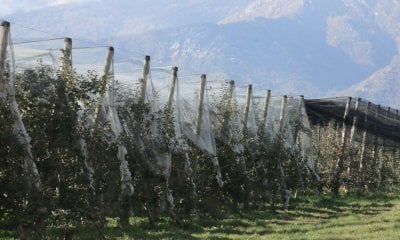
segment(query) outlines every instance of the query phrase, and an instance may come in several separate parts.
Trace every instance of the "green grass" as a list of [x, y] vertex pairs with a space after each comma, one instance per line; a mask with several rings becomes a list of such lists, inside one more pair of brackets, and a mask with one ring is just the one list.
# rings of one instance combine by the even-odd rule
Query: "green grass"
[[[253, 211], [231, 214], [222, 214], [216, 217], [206, 216], [193, 216], [183, 219], [179, 225], [166, 218], [162, 218], [158, 225], [152, 226], [148, 223], [147, 218], [137, 217], [131, 219], [131, 226], [126, 228], [120, 228], [115, 219], [108, 219], [108, 223], [104, 233], [107, 239], [355, 239], [400, 239], [400, 195], [392, 194], [372, 194], [359, 197], [351, 195], [333, 198], [328, 195], [303, 197], [293, 200], [291, 210], [278, 210], [273, 213], [269, 210]], [[75, 230], [75, 239], [99, 239], [98, 231], [93, 228], [86, 226]], [[0, 239], [15, 239], [15, 231], [0, 229]], [[49, 229], [50, 239], [59, 239], [62, 232], [61, 228], [54, 227]], [[0, 226], [6, 226], [5, 222], [0, 222]]]

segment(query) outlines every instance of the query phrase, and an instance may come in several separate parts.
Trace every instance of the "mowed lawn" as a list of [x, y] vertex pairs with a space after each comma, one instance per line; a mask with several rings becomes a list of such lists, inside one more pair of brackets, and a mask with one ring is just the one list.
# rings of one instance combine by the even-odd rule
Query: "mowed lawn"
[[[125, 228], [118, 227], [115, 219], [108, 219], [108, 226], [102, 231], [106, 239], [386, 239], [400, 240], [400, 195], [392, 193], [393, 194], [369, 194], [361, 196], [350, 195], [333, 198], [329, 195], [311, 196], [303, 196], [293, 200], [291, 208], [286, 211], [279, 208], [273, 213], [269, 209], [228, 214], [228, 213], [219, 214], [215, 216], [206, 215], [202, 216], [191, 216], [183, 218], [179, 225], [164, 217], [157, 225], [151, 227], [146, 217], [135, 217], [131, 219], [131, 227]], [[87, 226], [76, 229], [74, 239], [101, 239], [99, 233], [94, 228]], [[15, 231], [7, 226], [0, 231], [1, 239], [16, 239]], [[60, 239], [62, 229], [55, 226], [49, 229], [50, 239]]]

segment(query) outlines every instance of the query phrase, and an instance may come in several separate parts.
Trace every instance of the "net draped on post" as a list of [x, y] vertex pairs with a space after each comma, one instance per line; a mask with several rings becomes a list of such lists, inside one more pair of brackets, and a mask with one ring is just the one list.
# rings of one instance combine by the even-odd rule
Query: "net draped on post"
[[[69, 49], [69, 55], [65, 56], [65, 51], [66, 39], [62, 38], [57, 39], [29, 41], [14, 44], [14, 48], [16, 68], [17, 72], [43, 67], [52, 69], [54, 74], [63, 74], [63, 64], [69, 64], [68, 70], [72, 75], [76, 74], [84, 76], [88, 74], [96, 75], [100, 79], [106, 77], [102, 75], [107, 74], [106, 78], [111, 80], [106, 83], [107, 87], [103, 93], [99, 95], [89, 94], [92, 103], [85, 104], [85, 100], [78, 100], [80, 108], [78, 115], [79, 120], [87, 130], [93, 127], [97, 120], [103, 123], [107, 122], [111, 125], [112, 137], [111, 141], [118, 144], [118, 152], [116, 156], [120, 162], [122, 191], [129, 195], [133, 193], [132, 179], [125, 156], [127, 152], [124, 146], [120, 143], [119, 138], [122, 131], [119, 120], [117, 116], [114, 101], [114, 91], [112, 94], [114, 83], [114, 79], [110, 77], [114, 71], [111, 68], [110, 73], [105, 73], [105, 63], [104, 58], [107, 48], [105, 47], [82, 47]], [[94, 171], [91, 163], [88, 162], [89, 154], [86, 141], [82, 137], [79, 142], [84, 161], [85, 174], [93, 187], [93, 177]], [[101, 106], [99, 110], [99, 117], [96, 121], [95, 111], [97, 106]], [[74, 84], [74, 82], [68, 82], [66, 88], [70, 84]], [[65, 57], [69, 58], [63, 59]]]
[[[166, 207], [174, 218], [174, 199], [171, 191], [169, 187], [169, 180], [171, 175], [172, 159], [173, 152], [180, 147], [175, 134], [174, 112], [167, 108], [166, 101], [168, 94], [168, 83], [171, 77], [171, 73], [170, 68], [150, 68], [150, 57], [146, 56], [144, 66], [138, 65], [136, 61], [127, 60], [116, 64], [116, 69], [124, 70], [114, 76], [121, 79], [117, 85], [119, 95], [118, 100], [118, 113], [121, 117], [123, 127], [125, 131], [131, 149], [135, 152], [142, 175], [147, 176], [144, 184], [153, 190], [148, 189], [143, 191], [151, 191], [148, 193], [143, 193], [146, 199], [148, 211], [153, 211], [151, 208], [160, 208], [153, 200], [154, 196], [150, 198], [149, 193], [158, 194], [161, 190], [162, 197], [157, 197], [162, 207]], [[153, 212], [149, 214], [152, 223], [155, 217]], [[153, 193], [154, 189], [158, 189], [157, 191]]]
[[212, 157], [212, 162], [216, 171], [216, 175], [215, 177], [220, 187], [223, 186], [223, 181], [218, 160], [216, 156], [217, 152], [215, 142], [210, 113], [210, 106], [208, 93], [206, 83], [205, 75], [202, 76], [199, 82], [187, 81], [179, 81], [179, 86], [178, 91], [179, 91], [177, 107], [179, 116], [178, 117], [180, 128], [183, 135], [199, 148], [208, 154]]
[[230, 81], [226, 82], [224, 81], [222, 82], [217, 82], [212, 85], [210, 89], [210, 92], [212, 104], [211, 106], [213, 127], [215, 132], [215, 138], [223, 142], [231, 148], [234, 153], [238, 154], [242, 154], [244, 150], [243, 141], [243, 123], [241, 118], [241, 114], [237, 100], [236, 96], [236, 92], [234, 84], [234, 81]]
[[[263, 111], [258, 111], [257, 119], [259, 119], [259, 123], [262, 131], [265, 134], [266, 140], [272, 143], [280, 138], [285, 149], [291, 154], [300, 153], [295, 161], [297, 162], [298, 166], [308, 168], [315, 177], [319, 179], [315, 166], [314, 160], [312, 158], [313, 154], [312, 153], [311, 128], [302, 96], [293, 96], [287, 97], [285, 108], [283, 110], [283, 100], [282, 96], [270, 96], [267, 102], [264, 98], [259, 98], [257, 101], [258, 106], [262, 106]], [[268, 104], [268, 107], [263, 105]], [[266, 114], [266, 119], [264, 115], [264, 114]]]
[[15, 85], [16, 63], [20, 58], [18, 54], [16, 56], [13, 48], [13, 44], [10, 32], [10, 23], [2, 21], [0, 23], [0, 40], [1, 38], [0, 48], [0, 99], [7, 101], [9, 101], [10, 107], [10, 114], [14, 123], [13, 130], [19, 142], [23, 147], [24, 153], [24, 171], [27, 176], [26, 182], [39, 193], [42, 189], [42, 185], [38, 170], [32, 153], [31, 138], [26, 130], [18, 104], [15, 97], [16, 91]]
[[[82, 109], [88, 112], [85, 116], [86, 127], [95, 131], [98, 123], [104, 124], [108, 123], [110, 126], [110, 138], [111, 142], [117, 144], [117, 158], [120, 162], [120, 170], [121, 190], [123, 195], [132, 196], [133, 194], [132, 176], [129, 167], [128, 161], [126, 160], [127, 150], [121, 140], [121, 134], [124, 132], [117, 112], [116, 106], [114, 68], [114, 49], [111, 47], [100, 47], [96, 48], [81, 48], [73, 49], [72, 56], [73, 66], [74, 70], [81, 74], [93, 71], [94, 74], [101, 74], [99, 80], [103, 82], [99, 84], [104, 85], [97, 94], [92, 96], [92, 103], [89, 107], [89, 109]], [[82, 148], [86, 148], [86, 143], [81, 139]]]

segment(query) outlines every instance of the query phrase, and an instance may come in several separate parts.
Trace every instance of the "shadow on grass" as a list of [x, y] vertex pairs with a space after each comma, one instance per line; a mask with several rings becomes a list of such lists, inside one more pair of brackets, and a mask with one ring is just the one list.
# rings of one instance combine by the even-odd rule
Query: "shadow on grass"
[[[86, 226], [77, 228], [74, 230], [75, 234], [73, 239], [77, 239], [81, 240], [92, 239], [156, 239], [199, 239], [192, 236], [192, 231], [185, 231], [175, 226], [171, 223], [170, 227], [163, 224], [151, 226], [150, 224], [144, 223], [138, 225], [123, 227], [111, 227], [109, 226], [104, 228], [100, 234], [95, 228]], [[51, 229], [51, 236], [55, 239], [62, 239], [62, 229], [58, 228]]]
[[[392, 210], [395, 205], [390, 202], [391, 197], [379, 196], [375, 198], [372, 196], [357, 198], [351, 196], [347, 196], [335, 198], [326, 196], [304, 196], [303, 199], [296, 199], [293, 203], [290, 209], [286, 211], [276, 207], [274, 211], [266, 210], [237, 211], [236, 213], [223, 213], [219, 215], [209, 215], [203, 214], [188, 216], [178, 224], [166, 218], [162, 218], [160, 222], [155, 225], [150, 225], [146, 217], [135, 217], [131, 219], [131, 225], [127, 227], [118, 227], [115, 219], [103, 230], [103, 234], [99, 234], [97, 230], [89, 226], [85, 226], [75, 229], [76, 233], [74, 239], [101, 239], [102, 235], [107, 239], [200, 239], [204, 238], [211, 239], [226, 239], [230, 235], [246, 236], [256, 234], [261, 236], [272, 234], [281, 234], [286, 235], [297, 234], [301, 235], [313, 230], [320, 230], [334, 228], [346, 227], [350, 223], [332, 222], [329, 220], [352, 215], [356, 215], [359, 217], [375, 215]], [[62, 235], [62, 228], [52, 227], [49, 232], [54, 239], [60, 239]], [[3, 237], [15, 237], [12, 232], [9, 233], [0, 231]], [[353, 226], [367, 224], [360, 222], [355, 222]], [[374, 224], [371, 220], [368, 224]]]

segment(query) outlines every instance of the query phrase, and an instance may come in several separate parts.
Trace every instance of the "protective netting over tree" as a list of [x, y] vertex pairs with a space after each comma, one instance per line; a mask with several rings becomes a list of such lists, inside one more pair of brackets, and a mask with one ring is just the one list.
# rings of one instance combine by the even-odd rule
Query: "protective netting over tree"
[[[47, 210], [42, 193], [43, 189], [43, 185], [37, 165], [33, 155], [31, 140], [23, 121], [19, 105], [16, 99], [16, 91], [15, 58], [13, 50], [13, 44], [10, 32], [10, 24], [7, 22], [0, 21], [0, 107], [1, 111], [0, 118], [2, 123], [0, 136], [4, 140], [4, 134], [9, 135], [2, 144], [2, 153], [6, 148], [6, 154], [2, 155], [0, 181], [3, 193], [0, 198], [2, 215], [5, 216], [12, 208], [11, 212], [19, 211], [20, 216], [28, 215], [31, 220], [31, 225], [35, 227], [37, 232], [41, 232]], [[10, 173], [18, 177], [12, 181], [8, 178]], [[12, 156], [13, 151], [17, 150], [19, 156]]]
[[315, 168], [315, 164], [313, 159], [312, 146], [312, 135], [311, 128], [304, 102], [304, 96], [295, 96], [288, 99], [288, 116], [289, 122], [286, 124], [290, 124], [291, 128], [291, 136], [293, 136], [291, 140], [293, 144], [292, 146], [295, 146], [295, 151], [300, 151], [301, 160], [301, 164], [305, 164], [309, 169], [315, 178], [319, 179], [317, 172]]
[[268, 109], [267, 123], [266, 121], [267, 132], [271, 137], [271, 139], [275, 140], [279, 134], [285, 141], [285, 147], [293, 147], [293, 142], [292, 129], [290, 126], [289, 118], [288, 114], [289, 110], [288, 104], [288, 100], [286, 96], [276, 96], [272, 97], [271, 96], [270, 105]]
[[[260, 118], [265, 120], [260, 121], [264, 127], [264, 131], [268, 140], [271, 141], [282, 141], [286, 149], [292, 154], [300, 153], [299, 157], [296, 161], [297, 167], [307, 167], [314, 176], [318, 178], [312, 157], [311, 130], [310, 125], [304, 104], [304, 100], [302, 96], [273, 96], [266, 100], [264, 104], [268, 104], [267, 112], [265, 113], [266, 109], [264, 105], [264, 110], [261, 114]], [[268, 93], [265, 98], [268, 98]]]
[[[171, 77], [170, 71], [165, 69], [164, 77], [157, 76], [153, 82], [153, 75], [155, 75], [151, 69], [150, 64], [150, 59], [146, 59], [142, 75], [137, 77], [135, 85], [140, 87], [139, 88], [135, 95], [137, 105], [143, 105], [144, 109], [136, 110], [136, 117], [142, 121], [137, 123], [143, 129], [135, 129], [138, 131], [140, 139], [137, 140], [143, 145], [139, 147], [141, 153], [146, 156], [145, 160], [153, 173], [168, 179], [171, 173], [171, 157], [174, 140], [174, 130], [173, 113], [165, 111], [166, 104], [165, 100], [168, 95], [168, 83]], [[157, 81], [157, 85], [153, 84]]]
[[[125, 195], [132, 196], [133, 192], [132, 178], [131, 173], [129, 169], [128, 162], [126, 159], [126, 155], [128, 154], [127, 150], [120, 138], [123, 133], [123, 128], [121, 123], [119, 119], [118, 113], [115, 104], [115, 91], [114, 84], [110, 84], [107, 89], [103, 97], [103, 102], [104, 110], [107, 116], [106, 119], [110, 123], [112, 136], [110, 137], [113, 142], [118, 144], [118, 150], [117, 157], [120, 161], [121, 187], [122, 193]], [[114, 79], [111, 80], [114, 81]]]
[[[47, 122], [41, 122], [43, 133], [41, 139], [37, 136], [35, 140], [36, 148], [41, 148], [40, 144], [46, 144], [48, 149], [35, 149], [41, 161], [41, 168], [45, 168], [49, 165], [57, 166], [61, 161], [66, 166], [79, 169], [71, 170], [68, 174], [63, 171], [56, 173], [62, 176], [57, 179], [60, 189], [69, 184], [79, 186], [78, 182], [81, 175], [87, 180], [91, 196], [92, 205], [97, 191], [103, 191], [100, 185], [100, 173], [95, 173], [96, 169], [102, 168], [101, 163], [93, 161], [98, 151], [96, 144], [106, 142], [117, 146], [114, 156], [120, 162], [120, 180], [122, 195], [131, 197], [133, 193], [132, 179], [126, 158], [127, 150], [120, 140], [123, 130], [115, 106], [115, 93], [113, 73], [113, 49], [104, 47], [72, 49], [72, 39], [62, 39], [40, 40], [32, 42], [24, 42], [13, 44], [13, 53], [19, 93], [24, 102], [24, 109], [29, 115], [36, 114], [38, 119], [45, 116], [38, 116], [51, 113]], [[54, 136], [54, 130], [61, 133], [68, 128], [72, 128], [62, 141], [58, 136]], [[30, 118], [29, 131], [36, 133], [37, 123]], [[70, 190], [63, 189], [60, 196], [63, 197]], [[45, 173], [44, 179], [53, 177], [49, 173]], [[46, 161], [49, 156], [53, 157], [52, 162]], [[80, 154], [75, 155], [76, 149], [80, 149]], [[82, 172], [75, 175], [74, 170]], [[96, 182], [93, 177], [98, 174]], [[67, 125], [61, 121], [69, 121]], [[48, 151], [47, 155], [41, 151]]]
[[212, 129], [210, 115], [210, 109], [208, 96], [208, 92], [206, 86], [202, 87], [204, 92], [201, 92], [201, 82], [185, 82], [180, 79], [179, 84], [179, 103], [182, 125], [182, 130], [185, 136], [196, 145], [203, 150], [212, 155], [216, 155], [216, 149], [213, 130]]
[[214, 135], [211, 119], [210, 105], [205, 75], [202, 75], [200, 82], [194, 82], [184, 81], [184, 79], [178, 81], [177, 93], [177, 108], [178, 114], [177, 118], [183, 135], [199, 148], [212, 156], [212, 161], [216, 171], [216, 179], [221, 187], [223, 184], [223, 180], [221, 176], [220, 168], [218, 160], [216, 156], [217, 153]]
[[[179, 72], [177, 67], [151, 67], [149, 55], [143, 61], [136, 58], [117, 58], [112, 47], [74, 47], [71, 39], [58, 38], [49, 40], [21, 41], [13, 44], [3, 23], [0, 37], [3, 41], [0, 47], [0, 81], [1, 120], [12, 128], [22, 150], [19, 168], [24, 170], [29, 184], [39, 191], [42, 185], [41, 177], [56, 218], [68, 216], [79, 222], [85, 209], [101, 213], [104, 206], [111, 215], [115, 214], [114, 200], [124, 204], [122, 218], [128, 225], [131, 201], [144, 202], [134, 210], [147, 211], [151, 222], [155, 222], [166, 208], [175, 219], [177, 212], [210, 211], [218, 210], [219, 205], [239, 208], [260, 205], [280, 195], [287, 207], [291, 192], [325, 184], [336, 190], [343, 183], [355, 183], [359, 186], [400, 180], [400, 134], [398, 130], [400, 123], [398, 111], [370, 103], [363, 99], [343, 98], [315, 99], [304, 100], [303, 96], [271, 96], [271, 90], [262, 95], [254, 94], [252, 85], [235, 86], [234, 81], [207, 81], [205, 73], [197, 79]], [[102, 219], [90, 213], [87, 219]], [[8, 152], [7, 147], [3, 147], [1, 152]], [[8, 176], [0, 175], [3, 181]]]
[[[144, 194], [146, 200], [149, 216], [152, 222], [157, 218], [157, 213], [156, 209], [160, 207], [168, 210], [172, 216], [175, 216], [174, 210], [175, 202], [169, 185], [172, 168], [172, 161], [173, 153], [185, 152], [185, 142], [180, 141], [179, 132], [176, 125], [175, 116], [174, 96], [175, 90], [168, 88], [168, 84], [172, 79], [176, 81], [176, 73], [171, 75], [171, 68], [151, 68], [150, 63], [150, 57], [146, 56], [144, 64], [141, 68], [134, 62], [127, 61], [116, 67], [119, 69], [124, 69], [125, 73], [117, 76], [122, 77], [118, 86], [120, 94], [119, 101], [119, 112], [127, 137], [126, 141], [132, 151], [134, 151], [140, 167], [141, 175], [146, 179], [143, 179], [142, 187], [148, 188]], [[186, 170], [190, 172], [190, 163], [186, 162]], [[131, 82], [124, 77], [131, 74]], [[151, 194], [155, 195], [150, 197]]]
[[[84, 48], [72, 49], [73, 70], [83, 73], [92, 71], [93, 77], [97, 74], [102, 74], [97, 78], [100, 82], [96, 95], [92, 95], [88, 104], [82, 106], [81, 116], [86, 124], [85, 124], [90, 131], [94, 132], [98, 131], [99, 124], [103, 126], [106, 124], [110, 124], [110, 132], [106, 134], [111, 142], [117, 144], [117, 154], [116, 156], [120, 163], [121, 188], [123, 195], [132, 196], [133, 192], [132, 178], [126, 158], [127, 150], [121, 140], [121, 134], [124, 132], [116, 109], [115, 84], [113, 64], [114, 58], [114, 49], [111, 47], [100, 47], [96, 48]], [[86, 143], [82, 142], [83, 148], [85, 148]], [[93, 69], [89, 67], [93, 65]]]
[[17, 42], [13, 44], [13, 49], [15, 57], [15, 61], [16, 71], [21, 71], [34, 68], [41, 64], [44, 65], [54, 67], [54, 69], [58, 70], [62, 63], [62, 58], [63, 54], [61, 50], [64, 48], [64, 37], [59, 39], [45, 40], [39, 40], [32, 42]]
[[254, 137], [258, 134], [258, 128], [255, 111], [256, 113], [256, 111], [254, 103], [254, 98], [252, 90], [252, 85], [249, 85], [244, 88], [236, 88], [236, 96], [238, 107], [239, 114], [243, 125], [243, 131], [244, 137]]
[[311, 138], [311, 130], [302, 96], [271, 96], [269, 91], [265, 97], [258, 97], [254, 99], [257, 107], [256, 116], [259, 125], [260, 131], [264, 133], [268, 141], [272, 142], [277, 140], [278, 136], [283, 139], [284, 146], [291, 151], [301, 151], [302, 155], [302, 159], [313, 172], [314, 170], [314, 164], [312, 159]]
[[[354, 128], [350, 136], [351, 140], [360, 143], [364, 142], [368, 145], [376, 145], [378, 137], [386, 140], [383, 142], [379, 141], [378, 145], [383, 145], [390, 147], [397, 147], [400, 141], [400, 133], [398, 130], [400, 126], [400, 120], [398, 110], [374, 104], [365, 99], [351, 98], [348, 114], [345, 123], [349, 128]], [[305, 100], [306, 109], [311, 122], [314, 125], [326, 125], [331, 121], [342, 125], [347, 101], [348, 97], [339, 97], [335, 98], [315, 99], [309, 99]], [[363, 141], [363, 135], [366, 130], [366, 137]]]
[[240, 110], [240, 106], [238, 105], [234, 83], [234, 81], [227, 82], [216, 82], [212, 87], [210, 93], [212, 101], [211, 107], [213, 116], [212, 117], [213, 125], [216, 139], [220, 140], [230, 147], [235, 153], [242, 153], [244, 149], [243, 144], [243, 121], [241, 117], [242, 112]]
[[15, 97], [16, 92], [15, 87], [15, 62], [18, 58], [14, 55], [13, 48], [13, 44], [10, 33], [10, 26], [8, 22], [0, 22], [0, 95], [0, 100], [8, 102], [10, 109], [10, 116], [13, 120], [14, 124], [13, 129], [16, 136], [19, 142], [23, 147], [24, 153], [24, 170], [27, 177], [26, 182], [37, 190], [33, 191], [41, 191], [41, 182], [35, 161], [34, 160], [32, 152], [31, 139], [24, 125], [19, 107]]

